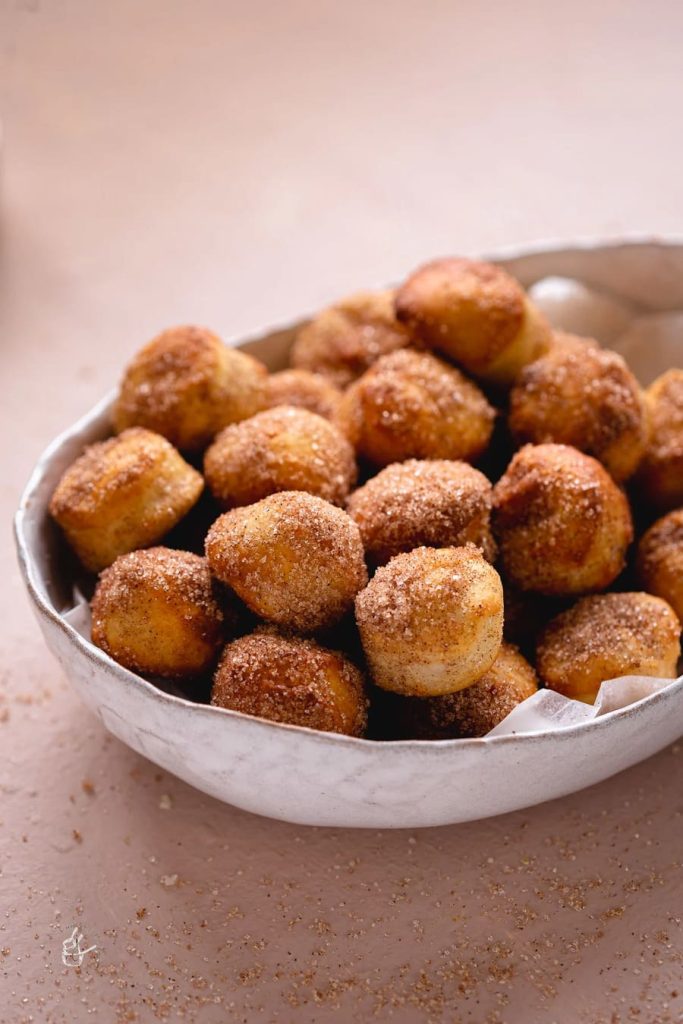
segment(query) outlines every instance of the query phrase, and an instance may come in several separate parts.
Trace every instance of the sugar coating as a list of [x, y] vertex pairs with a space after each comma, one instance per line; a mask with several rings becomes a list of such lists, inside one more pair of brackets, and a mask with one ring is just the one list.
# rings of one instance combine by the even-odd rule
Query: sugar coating
[[650, 439], [637, 476], [638, 490], [647, 501], [663, 512], [683, 504], [683, 369], [671, 369], [655, 380], [646, 391], [646, 400], [651, 423]]
[[431, 696], [454, 692], [475, 682], [493, 663], [502, 642], [503, 594], [500, 576], [472, 544], [465, 547], [436, 549], [423, 547], [394, 557], [386, 566], [379, 568], [367, 587], [358, 594], [355, 604], [356, 618], [363, 646], [375, 683], [381, 688], [416, 696]]
[[417, 269], [398, 290], [395, 303], [397, 316], [425, 346], [437, 349], [475, 375], [499, 385], [509, 385], [522, 366], [547, 351], [551, 340], [551, 330], [545, 319], [529, 300], [516, 280], [501, 268], [488, 263], [459, 258], [447, 258], [433, 261]]
[[396, 311], [398, 319], [409, 326], [425, 343], [446, 349], [471, 369], [490, 362], [513, 341], [521, 328], [524, 314], [524, 292], [514, 278], [502, 269], [487, 263], [461, 258], [445, 258], [432, 261], [417, 269], [396, 292]]
[[399, 711], [401, 735], [422, 739], [470, 738], [484, 736], [499, 724], [517, 705], [537, 691], [538, 680], [532, 667], [512, 644], [503, 643], [494, 662], [481, 678], [468, 687], [455, 693], [433, 698], [402, 698]]
[[683, 508], [673, 511], [656, 521], [643, 536], [638, 547], [636, 567], [639, 579], [645, 590], [667, 601], [673, 608], [679, 619], [683, 622]]

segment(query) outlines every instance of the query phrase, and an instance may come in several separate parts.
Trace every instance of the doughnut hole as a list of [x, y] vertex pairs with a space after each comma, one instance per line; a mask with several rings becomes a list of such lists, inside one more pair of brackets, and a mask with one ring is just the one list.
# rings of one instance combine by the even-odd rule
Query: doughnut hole
[[480, 548], [487, 560], [493, 561], [496, 550], [490, 528], [490, 515], [492, 496], [491, 484], [483, 474], [464, 462], [441, 460], [409, 460], [388, 466], [350, 496], [347, 503], [347, 510], [359, 527], [368, 558], [375, 564], [384, 564], [397, 554], [419, 547], [457, 547], [471, 542]]
[[203, 479], [164, 437], [142, 428], [130, 428], [117, 437], [91, 445], [63, 474], [51, 498], [49, 510], [82, 563], [90, 571], [97, 572], [109, 565], [121, 554], [156, 543], [179, 522], [196, 503], [203, 490]]
[[514, 708], [537, 691], [538, 681], [533, 668], [514, 646], [503, 643], [494, 662], [481, 678], [464, 690], [438, 697], [424, 698], [395, 698], [401, 704], [395, 711], [401, 735], [410, 738], [433, 740], [480, 737], [486, 735], [506, 718]]
[[493, 664], [501, 645], [503, 618], [503, 592], [500, 578], [478, 549], [471, 545], [465, 547], [436, 549], [423, 547], [397, 556], [378, 570], [367, 586], [356, 598], [356, 619], [374, 683], [381, 688], [411, 696], [436, 696], [461, 690], [477, 681]]
[[632, 675], [675, 678], [680, 649], [681, 625], [674, 611], [666, 601], [646, 593], [612, 593], [584, 598], [552, 620], [541, 635], [537, 648], [536, 668], [546, 686], [568, 697], [592, 704], [602, 682], [622, 676]]
[[131, 426], [142, 426], [160, 433], [183, 451], [201, 451], [224, 426], [250, 416], [266, 406], [267, 371], [264, 365], [246, 353], [227, 347], [217, 335], [205, 328], [192, 326], [167, 329], [139, 351], [125, 371], [113, 415], [114, 427], [118, 433]]
[[92, 641], [121, 665], [136, 672], [169, 678], [193, 677], [211, 668], [223, 641], [227, 625], [224, 610], [219, 604], [206, 559], [188, 552], [158, 547], [133, 552], [121, 556], [101, 574], [92, 602]]
[[299, 490], [309, 492], [335, 504], [342, 505], [356, 477], [356, 468], [353, 448], [337, 427], [309, 410], [282, 406], [261, 413], [224, 429], [206, 452], [204, 463], [206, 481], [218, 502], [225, 508], [251, 504], [275, 492]]
[[368, 703], [362, 674], [351, 661], [339, 652], [327, 649], [311, 639], [281, 635], [273, 631], [260, 630], [249, 635], [236, 639], [225, 648], [215, 675], [211, 699], [213, 705], [273, 721], [352, 736], [362, 736], [366, 729]]
[[636, 565], [637, 573], [641, 583], [645, 590], [665, 600], [671, 605], [679, 619], [683, 622], [683, 508], [673, 511], [660, 519], [643, 535], [638, 547]]
[[571, 445], [599, 460], [617, 482], [624, 481], [634, 473], [644, 454], [648, 437], [648, 418], [644, 399], [636, 379], [618, 354], [566, 336], [545, 355], [523, 369], [510, 394], [509, 426], [518, 443], [559, 443]]
[[491, 264], [459, 258], [446, 258], [433, 261], [417, 269], [397, 291], [395, 302], [397, 319], [406, 325], [424, 346], [437, 349], [474, 375], [494, 385], [510, 385], [523, 366], [548, 351], [552, 337], [551, 329], [543, 316], [528, 299], [517, 281], [501, 268]]
[[521, 591], [534, 591], [551, 596], [565, 596], [606, 589], [624, 568], [627, 549], [633, 537], [633, 528], [629, 506], [625, 496], [599, 462], [569, 446], [548, 444], [523, 447], [513, 458], [507, 471], [494, 487], [492, 525], [499, 547], [504, 576]]
[[335, 625], [352, 606], [355, 595], [368, 582], [362, 542], [357, 525], [344, 511], [315, 496], [302, 492], [282, 492], [268, 497], [251, 506], [234, 509], [222, 515], [210, 529], [206, 542], [206, 552], [213, 574], [233, 589], [256, 615], [279, 626], [309, 633]]
[[479, 389], [455, 368], [430, 354], [404, 349], [383, 357], [361, 378], [347, 390], [340, 405], [337, 422], [362, 457], [379, 466], [414, 458], [474, 461], [486, 448], [492, 434], [495, 412]]
[[342, 395], [341, 391], [322, 375], [301, 369], [289, 369], [270, 375], [267, 382], [267, 406], [270, 408], [284, 405], [302, 408], [331, 420], [337, 411]]
[[636, 478], [638, 494], [654, 507], [663, 512], [683, 505], [683, 369], [671, 369], [655, 380], [645, 392], [645, 398], [650, 418], [651, 430], [648, 444]]
[[290, 356], [291, 365], [295, 368], [308, 370], [322, 375], [342, 390], [359, 377], [383, 355], [404, 347], [410, 343], [410, 333], [396, 318], [394, 311], [394, 290], [359, 292], [322, 311], [300, 330], [293, 344]]

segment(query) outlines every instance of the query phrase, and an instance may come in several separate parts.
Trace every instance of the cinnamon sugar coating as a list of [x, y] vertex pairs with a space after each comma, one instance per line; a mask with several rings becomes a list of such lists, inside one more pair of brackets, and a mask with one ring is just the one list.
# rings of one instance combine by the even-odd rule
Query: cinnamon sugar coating
[[629, 505], [624, 495], [600, 463], [572, 447], [554, 444], [524, 446], [513, 458], [505, 474], [494, 487], [492, 525], [499, 547], [505, 577], [518, 588], [557, 596], [577, 594], [606, 589], [624, 568], [627, 549], [634, 535]]
[[545, 352], [551, 343], [551, 330], [544, 318], [528, 299], [518, 282], [503, 269], [488, 263], [460, 258], [446, 258], [433, 261], [417, 269], [397, 291], [395, 305], [397, 318], [408, 326], [424, 345], [439, 350], [476, 376], [496, 384], [510, 384], [523, 366]]
[[353, 448], [337, 427], [320, 416], [307, 410], [288, 406], [281, 406], [263, 412], [223, 430], [206, 452], [204, 463], [206, 481], [217, 500], [226, 508], [250, 504], [279, 491], [307, 491], [335, 504], [342, 505], [356, 477], [356, 466]]
[[496, 551], [490, 528], [490, 515], [492, 496], [492, 486], [483, 474], [464, 462], [440, 460], [409, 460], [388, 466], [350, 496], [347, 503], [347, 510], [359, 527], [367, 555], [376, 564], [384, 564], [395, 555], [419, 547], [455, 547], [471, 542], [480, 548], [487, 560], [493, 561]]
[[500, 649], [503, 623], [503, 594], [500, 578], [478, 549], [469, 544], [465, 547], [436, 549], [423, 547], [397, 556], [379, 570], [355, 600], [356, 618], [363, 646], [374, 682], [381, 688], [412, 696], [436, 696], [461, 690], [475, 682], [490, 668]]
[[620, 355], [565, 335], [549, 352], [523, 369], [510, 394], [509, 427], [518, 441], [538, 444], [552, 442], [571, 445], [598, 459], [618, 482], [625, 480], [634, 473], [644, 453], [648, 437], [648, 419], [644, 399], [637, 381]]
[[329, 419], [335, 414], [342, 396], [341, 391], [322, 375], [302, 369], [288, 369], [270, 375], [267, 380], [267, 407], [274, 407], [285, 405], [303, 408]]
[[636, 675], [675, 678], [680, 649], [681, 624], [673, 610], [666, 601], [645, 593], [611, 593], [586, 597], [555, 618], [542, 633], [537, 648], [537, 671], [547, 686], [569, 697], [593, 703], [602, 682], [625, 675]]
[[232, 587], [253, 612], [270, 622], [307, 633], [325, 628], [337, 622], [352, 605], [355, 594], [368, 582], [360, 531], [350, 516], [322, 499], [303, 492], [284, 492], [272, 495], [253, 505], [234, 509], [221, 516], [210, 529], [206, 541], [206, 553], [213, 572], [217, 578]]
[[300, 330], [294, 342], [290, 356], [291, 366], [321, 374], [339, 388], [345, 388], [362, 374], [381, 356], [410, 344], [410, 332], [395, 318], [393, 290], [359, 292], [322, 311]]
[[213, 705], [274, 721], [357, 737], [364, 734], [367, 723], [367, 701], [362, 673], [342, 653], [325, 648], [313, 640], [281, 635], [271, 630], [259, 630], [227, 644], [215, 675], [211, 699]]
[[183, 326], [169, 329], [161, 333], [138, 352], [125, 371], [113, 415], [116, 432], [132, 426], [142, 426], [160, 433], [182, 450], [195, 451], [203, 449], [224, 426], [247, 418], [266, 406], [266, 367], [248, 354], [226, 346], [218, 336], [204, 327]]
[[64, 532], [68, 541], [86, 568], [96, 572], [111, 564], [119, 555], [157, 542], [179, 522], [197, 501], [203, 489], [203, 477], [187, 464], [166, 438], [142, 428], [130, 428], [117, 437], [91, 445], [63, 474], [50, 501], [49, 511]]
[[464, 690], [438, 697], [424, 698], [401, 698], [397, 715], [402, 736], [431, 740], [481, 737], [490, 732], [519, 704], [537, 691], [538, 683], [535, 671], [514, 646], [503, 642], [494, 662], [481, 678]]
[[669, 513], [654, 523], [641, 539], [638, 547], [636, 568], [641, 583], [645, 590], [667, 601], [672, 607], [681, 621], [683, 621], [683, 507]]
[[157, 546], [123, 555], [101, 574], [92, 602], [92, 641], [126, 668], [147, 674], [179, 679], [199, 674], [211, 666], [224, 639], [226, 621], [223, 608], [219, 605], [206, 559], [190, 553]]
[[474, 461], [485, 449], [491, 437], [495, 412], [481, 391], [458, 370], [430, 354], [404, 349], [379, 359], [370, 370], [347, 390], [340, 405], [338, 424], [362, 457], [379, 466], [414, 458]]
[[671, 369], [655, 380], [646, 391], [645, 396], [651, 423], [650, 439], [637, 476], [638, 493], [654, 506], [662, 511], [667, 511], [683, 504], [683, 369]]

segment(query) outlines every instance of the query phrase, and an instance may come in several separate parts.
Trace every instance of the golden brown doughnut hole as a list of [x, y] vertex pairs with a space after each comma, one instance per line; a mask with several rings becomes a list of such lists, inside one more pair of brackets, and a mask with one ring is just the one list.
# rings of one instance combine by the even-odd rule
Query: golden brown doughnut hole
[[362, 674], [343, 654], [328, 649], [309, 639], [283, 636], [270, 631], [258, 631], [233, 641], [225, 648], [215, 676], [211, 699], [213, 705], [274, 721], [353, 736], [361, 736], [365, 731], [367, 720], [367, 702]]

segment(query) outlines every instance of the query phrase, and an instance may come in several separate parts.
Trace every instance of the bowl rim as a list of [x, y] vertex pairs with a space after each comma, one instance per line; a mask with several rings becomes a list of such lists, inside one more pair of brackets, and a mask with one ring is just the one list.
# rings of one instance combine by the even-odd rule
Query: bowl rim
[[[121, 666], [90, 641], [86, 640], [55, 608], [41, 583], [33, 548], [26, 535], [26, 520], [53, 459], [63, 446], [108, 412], [117, 393], [114, 387], [90, 409], [58, 434], [41, 453], [23, 490], [13, 522], [14, 536], [21, 575], [36, 611], [64, 633], [73, 647], [90, 661], [113, 674], [124, 686], [141, 688], [148, 699], [187, 710], [196, 715], [226, 716], [244, 723], [246, 727], [272, 735], [273, 730], [303, 735], [322, 744], [335, 743], [369, 752], [375, 750], [402, 752], [409, 748], [421, 752], [479, 748], [524, 742], [536, 742], [549, 738], [571, 740], [576, 734], [604, 729], [617, 719], [626, 719], [639, 714], [644, 705], [653, 706], [670, 701], [683, 691], [683, 676], [672, 680], [669, 685], [626, 706], [594, 717], [586, 721], [558, 727], [474, 738], [427, 740], [422, 739], [378, 740], [320, 731], [308, 727], [278, 722], [207, 704], [201, 704], [161, 689], [143, 677]], [[602, 249], [637, 248], [654, 245], [664, 248], [683, 248], [683, 236], [658, 236], [645, 233], [604, 238], [584, 237], [569, 241], [554, 238], [524, 246], [504, 246], [479, 258], [497, 262], [564, 252], [569, 253]], [[289, 324], [276, 325], [239, 337], [229, 336], [225, 343], [231, 347], [242, 347], [256, 343], [271, 335], [293, 330], [307, 319], [306, 314]]]

